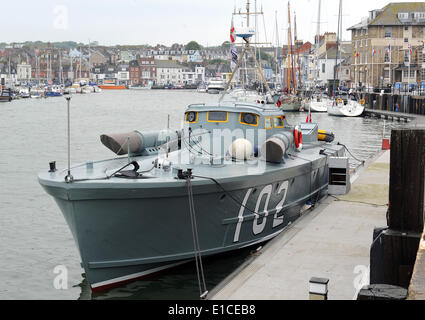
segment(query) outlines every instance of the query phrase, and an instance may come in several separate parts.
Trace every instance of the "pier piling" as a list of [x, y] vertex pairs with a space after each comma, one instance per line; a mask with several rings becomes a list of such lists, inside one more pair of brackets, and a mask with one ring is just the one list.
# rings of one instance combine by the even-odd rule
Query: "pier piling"
[[370, 284], [384, 284], [408, 288], [416, 258], [419, 244], [424, 225], [424, 185], [425, 169], [425, 130], [410, 129], [406, 130], [393, 130], [391, 137], [391, 150], [389, 196], [389, 205], [387, 217], [388, 228], [383, 230], [375, 231], [373, 243], [371, 249], [370, 264]]

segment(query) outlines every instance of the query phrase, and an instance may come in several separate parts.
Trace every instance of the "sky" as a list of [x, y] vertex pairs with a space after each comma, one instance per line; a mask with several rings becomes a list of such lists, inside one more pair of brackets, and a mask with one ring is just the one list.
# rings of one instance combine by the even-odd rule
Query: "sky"
[[[229, 40], [229, 33], [233, 10], [241, 8], [244, 13], [247, 0], [71, 0], [55, 1], [51, 0], [35, 1], [13, 0], [2, 3], [2, 28], [0, 42], [47, 41], [73, 41], [86, 43], [96, 41], [103, 45], [163, 44], [170, 46], [175, 43], [184, 44], [194, 40], [204, 46], [215, 46]], [[257, 19], [259, 42], [277, 43], [276, 30], [278, 31], [280, 44], [286, 42], [288, 0], [257, 0], [257, 8], [263, 8], [264, 16]], [[319, 0], [291, 0], [291, 16], [296, 12], [298, 39], [312, 42], [317, 29], [318, 4]], [[381, 8], [388, 4], [389, 0], [343, 0], [343, 40], [351, 40], [351, 35], [346, 29], [360, 22], [362, 18], [367, 16], [370, 10]], [[321, 32], [336, 32], [337, 28], [339, 0], [322, 0]], [[255, 0], [251, 0], [251, 11], [254, 11]], [[240, 23], [236, 18], [235, 27]], [[398, 0], [397, 2], [410, 2]], [[276, 29], [276, 17], [278, 26]]]

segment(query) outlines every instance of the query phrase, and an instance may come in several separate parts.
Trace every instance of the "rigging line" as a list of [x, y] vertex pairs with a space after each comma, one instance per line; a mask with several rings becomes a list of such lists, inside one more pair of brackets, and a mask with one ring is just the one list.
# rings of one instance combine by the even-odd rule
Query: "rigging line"
[[205, 179], [213, 181], [222, 191], [232, 199], [235, 203], [244, 208], [250, 212], [257, 215], [260, 215], [260, 213], [256, 212], [257, 211], [251, 209], [245, 205], [240, 201], [237, 199], [232, 195], [216, 180], [214, 178], [201, 176], [195, 176], [195, 175], [192, 177], [196, 178]]
[[193, 195], [193, 190], [191, 182], [191, 178], [189, 175], [186, 179], [188, 191], [189, 205], [190, 219], [191, 217], [192, 234], [194, 245], [194, 250], [195, 258], [197, 273], [198, 282], [200, 293], [201, 298], [205, 297], [208, 292], [206, 287], [201, 254], [200, 246], [196, 220], [196, 215], [194, 206]]

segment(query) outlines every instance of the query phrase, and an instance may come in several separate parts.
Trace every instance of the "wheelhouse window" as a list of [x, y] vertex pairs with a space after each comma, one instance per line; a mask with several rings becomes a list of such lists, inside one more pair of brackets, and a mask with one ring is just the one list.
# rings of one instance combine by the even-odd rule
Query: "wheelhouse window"
[[188, 123], [196, 123], [198, 120], [198, 112], [187, 112], [185, 117], [185, 121]]
[[241, 113], [240, 116], [240, 123], [245, 125], [254, 126], [258, 126], [259, 122], [259, 116], [255, 114], [249, 113]]
[[207, 118], [208, 122], [223, 123], [228, 122], [228, 112], [216, 111], [209, 111], [208, 114]]
[[274, 119], [274, 128], [284, 128], [284, 124], [283, 120], [281, 116], [275, 116]]

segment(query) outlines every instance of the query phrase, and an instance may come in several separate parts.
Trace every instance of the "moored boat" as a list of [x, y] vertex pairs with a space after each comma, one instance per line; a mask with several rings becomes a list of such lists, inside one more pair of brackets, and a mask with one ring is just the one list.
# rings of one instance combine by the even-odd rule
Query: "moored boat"
[[104, 82], [102, 85], [98, 85], [99, 88], [106, 90], [124, 90], [128, 88], [124, 85], [117, 84], [115, 80], [104, 80]]
[[0, 86], [0, 102], [8, 102], [12, 101], [12, 93], [11, 89], [2, 88], [1, 84]]
[[330, 100], [327, 106], [327, 110], [328, 114], [333, 116], [350, 117], [357, 117], [362, 115], [364, 111], [364, 100], [357, 101], [356, 97], [354, 95], [347, 94], [343, 95], [339, 95], [334, 99]]
[[[288, 224], [299, 218], [301, 209], [307, 202], [316, 201], [326, 194], [328, 179], [327, 164], [330, 156], [343, 156], [344, 151], [341, 146], [318, 141], [318, 124], [306, 123], [294, 127], [287, 123], [283, 111], [275, 106], [236, 102], [224, 102], [219, 104], [188, 106], [184, 116], [186, 127], [181, 131], [158, 133], [134, 131], [128, 134], [100, 136], [102, 143], [118, 155], [124, 155], [130, 150], [130, 162], [128, 156], [76, 165], [67, 170], [44, 172], [39, 175], [39, 181], [47, 193], [54, 197], [70, 228], [79, 250], [88, 281], [94, 291], [144, 276], [193, 259], [194, 251], [189, 219], [188, 194], [189, 185], [197, 217], [201, 255], [206, 256], [238, 249], [268, 240], [281, 233]], [[208, 149], [207, 145], [213, 146], [218, 141], [222, 141], [223, 132], [239, 130], [238, 139], [232, 134], [218, 149]], [[214, 130], [219, 130], [219, 136], [211, 134]]]

